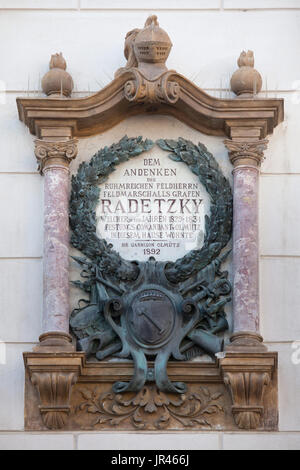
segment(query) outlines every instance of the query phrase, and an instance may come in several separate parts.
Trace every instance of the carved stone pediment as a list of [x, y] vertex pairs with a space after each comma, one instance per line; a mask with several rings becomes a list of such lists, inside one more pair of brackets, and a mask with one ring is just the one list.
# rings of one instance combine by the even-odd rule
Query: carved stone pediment
[[[56, 74], [51, 83], [51, 99], [27, 98], [17, 98], [20, 119], [29, 127], [31, 133], [41, 138], [48, 128], [70, 128], [73, 136], [90, 136], [109, 129], [127, 117], [146, 113], [171, 115], [190, 126], [206, 134], [232, 137], [231, 129], [239, 126], [255, 128], [259, 139], [265, 138], [283, 119], [283, 99], [253, 99], [253, 94], [241, 95], [240, 99], [219, 99], [209, 95], [183, 76], [172, 70], [168, 70], [166, 63], [172, 44], [168, 35], [158, 24], [157, 18], [154, 14], [148, 18], [143, 29], [134, 29], [126, 35], [124, 53], [128, 63], [116, 72], [114, 80], [102, 90], [88, 97], [76, 99], [70, 98], [64, 99], [65, 89], [61, 90], [61, 98], [58, 87], [56, 94], [53, 94], [53, 81], [57, 80]], [[250, 66], [240, 65], [242, 68], [235, 73], [249, 74]], [[67, 74], [66, 70], [57, 69], [59, 73]], [[48, 93], [48, 86], [44, 91]], [[64, 60], [60, 55], [59, 60]]]

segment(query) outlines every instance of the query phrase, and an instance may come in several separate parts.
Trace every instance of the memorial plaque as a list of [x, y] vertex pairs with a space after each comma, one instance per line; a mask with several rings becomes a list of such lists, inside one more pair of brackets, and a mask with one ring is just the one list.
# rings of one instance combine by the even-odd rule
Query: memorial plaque
[[[82, 163], [72, 181], [71, 208], [72, 243], [88, 257], [76, 259], [83, 268], [83, 281], [76, 284], [90, 294], [89, 304], [72, 311], [70, 323], [72, 330], [78, 339], [78, 347], [99, 360], [113, 356], [133, 359], [136, 371], [129, 382], [118, 381], [112, 386], [115, 393], [141, 390], [147, 380], [153, 380], [162, 392], [185, 393], [186, 384], [182, 382], [170, 382], [167, 373], [167, 364], [170, 359], [183, 360], [206, 352], [213, 355], [222, 349], [223, 339], [217, 335], [228, 328], [224, 307], [230, 300], [231, 286], [227, 278], [227, 272], [220, 269], [230, 250], [221, 253], [231, 237], [232, 199], [230, 186], [213, 156], [202, 143], [195, 144], [182, 138], [176, 140], [160, 139], [156, 142], [124, 136], [120, 141], [98, 151], [89, 162]], [[149, 370], [147, 358], [155, 358], [154, 369]]]
[[145, 260], [152, 256], [159, 260], [174, 260], [185, 255], [187, 251], [200, 248], [203, 244], [205, 215], [209, 210], [209, 196], [196, 175], [192, 173], [185, 163], [173, 161], [156, 145], [152, 150], [118, 166], [107, 182], [101, 185], [100, 199], [97, 209], [97, 235], [112, 244], [120, 254], [130, 260]]

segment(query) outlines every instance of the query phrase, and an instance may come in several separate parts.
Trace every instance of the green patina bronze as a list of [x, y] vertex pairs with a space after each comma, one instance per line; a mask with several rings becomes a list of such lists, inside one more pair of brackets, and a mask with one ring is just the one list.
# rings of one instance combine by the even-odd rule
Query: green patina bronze
[[[90, 161], [81, 164], [76, 176], [73, 176], [70, 206], [71, 243], [87, 257], [73, 257], [83, 268], [81, 274], [83, 280], [73, 283], [89, 295], [89, 300], [82, 300], [87, 304], [72, 311], [70, 322], [71, 328], [78, 340], [78, 347], [99, 360], [109, 357], [132, 358], [135, 366], [134, 376], [129, 383], [117, 382], [113, 387], [115, 392], [139, 391], [146, 381], [155, 381], [160, 390], [178, 393], [185, 392], [185, 383], [171, 383], [167, 375], [167, 362], [171, 357], [177, 360], [186, 360], [204, 353], [214, 354], [222, 349], [222, 334], [228, 327], [224, 307], [230, 300], [231, 286], [227, 278], [228, 272], [219, 270], [229, 251], [222, 252], [231, 238], [232, 224], [232, 197], [230, 185], [213, 157], [201, 143], [197, 145], [184, 139], [172, 140], [158, 140], [157, 144], [175, 161], [186, 163], [198, 177], [210, 196], [210, 215], [206, 216], [204, 244], [201, 249], [191, 251], [175, 262], [159, 262], [152, 258], [145, 262], [133, 262], [125, 260], [107, 242], [96, 235], [96, 208], [100, 194], [100, 184], [105, 182], [115, 166], [152, 148], [154, 143], [147, 139], [125, 137], [120, 142], [97, 152]], [[154, 369], [148, 369], [147, 358], [154, 359]]]

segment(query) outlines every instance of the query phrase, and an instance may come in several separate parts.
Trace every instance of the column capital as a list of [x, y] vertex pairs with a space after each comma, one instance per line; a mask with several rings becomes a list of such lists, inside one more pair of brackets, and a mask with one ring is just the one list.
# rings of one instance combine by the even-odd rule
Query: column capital
[[259, 168], [264, 158], [264, 152], [267, 148], [268, 140], [264, 139], [259, 139], [255, 140], [251, 139], [240, 139], [236, 140], [232, 139], [227, 139], [223, 142], [229, 151], [229, 157], [231, 162], [235, 168], [244, 165], [249, 165]]
[[57, 140], [53, 141], [40, 139], [35, 139], [35, 154], [37, 159], [38, 165], [38, 169], [42, 175], [48, 168], [57, 166], [66, 168], [68, 169], [70, 162], [76, 157], [78, 152], [77, 143], [77, 139], [73, 139], [58, 141]]

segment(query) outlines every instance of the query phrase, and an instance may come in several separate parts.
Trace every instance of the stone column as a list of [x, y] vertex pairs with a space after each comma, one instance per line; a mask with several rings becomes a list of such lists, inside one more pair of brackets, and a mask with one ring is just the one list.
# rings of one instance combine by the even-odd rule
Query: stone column
[[234, 167], [233, 174], [234, 179], [233, 188], [233, 311], [234, 329], [232, 341], [236, 346], [240, 345], [257, 346], [263, 341], [259, 333], [259, 249], [258, 216], [259, 174], [260, 164], [263, 158], [263, 152], [266, 148], [267, 140], [242, 139], [226, 140], [225, 144], [229, 151], [230, 159]]
[[68, 209], [69, 203], [69, 163], [77, 154], [77, 145], [74, 139], [62, 141], [56, 141], [36, 140], [35, 154], [39, 163], [39, 169], [44, 178], [44, 230], [43, 287], [44, 291], [43, 302], [43, 333], [40, 338], [40, 346], [72, 349], [72, 340], [69, 334], [69, 256], [68, 252], [69, 242], [69, 213]]

